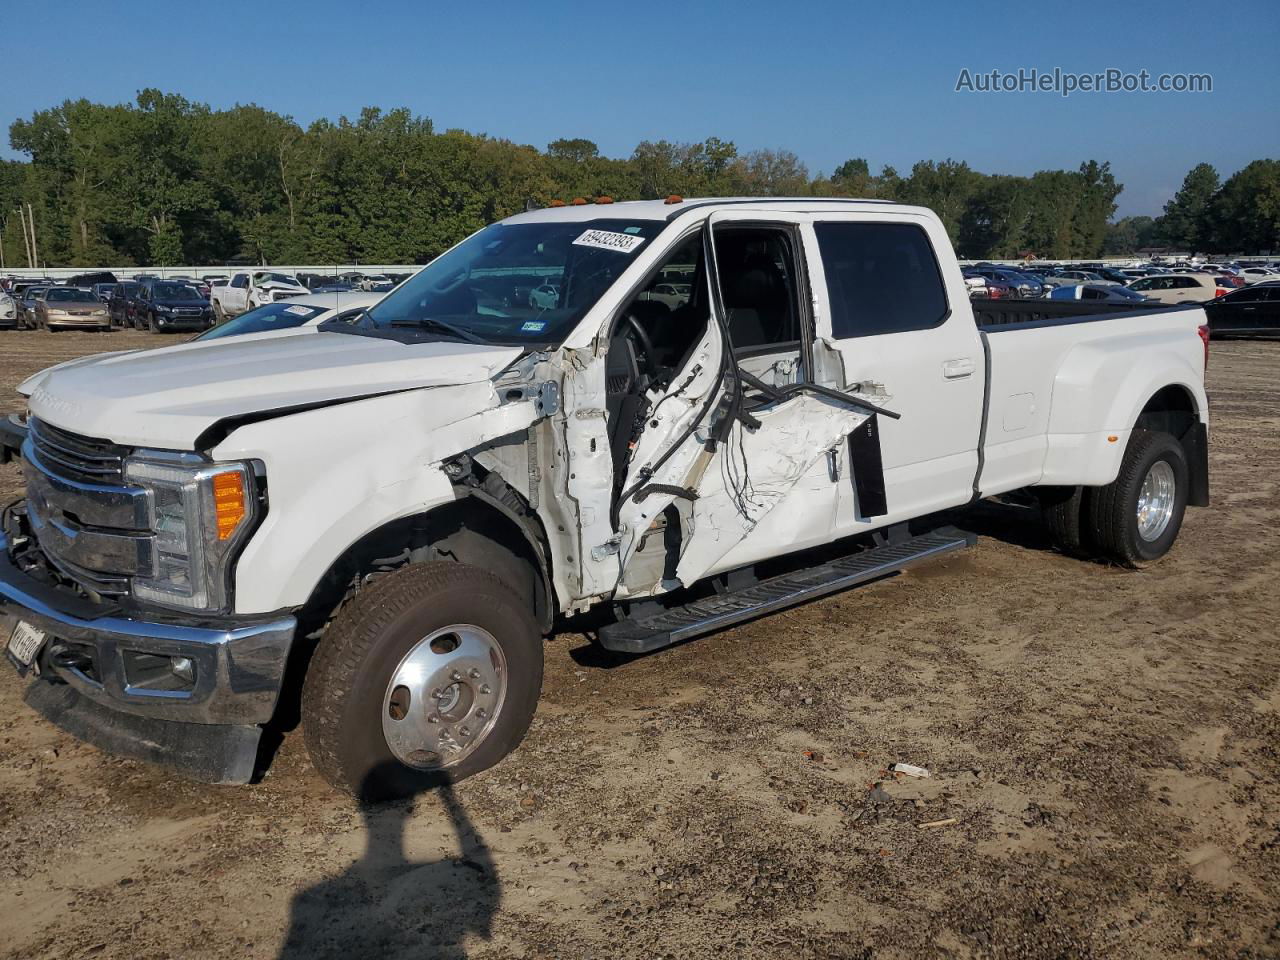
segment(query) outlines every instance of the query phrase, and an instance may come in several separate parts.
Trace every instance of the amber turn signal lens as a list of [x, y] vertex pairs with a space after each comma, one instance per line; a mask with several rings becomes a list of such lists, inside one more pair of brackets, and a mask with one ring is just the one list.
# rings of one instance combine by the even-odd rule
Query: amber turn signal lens
[[230, 539], [246, 516], [247, 510], [243, 481], [240, 473], [235, 471], [217, 474], [213, 479], [213, 488], [218, 537], [220, 541]]

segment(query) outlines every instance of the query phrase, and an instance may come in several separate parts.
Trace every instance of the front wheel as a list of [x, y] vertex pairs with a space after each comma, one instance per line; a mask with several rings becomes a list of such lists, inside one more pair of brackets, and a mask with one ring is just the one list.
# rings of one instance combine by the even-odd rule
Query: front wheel
[[1095, 490], [1089, 504], [1090, 531], [1103, 557], [1130, 567], [1140, 567], [1160, 559], [1170, 550], [1179, 533], [1187, 502], [1190, 472], [1185, 453], [1180, 443], [1170, 434], [1138, 428], [1132, 432], [1116, 481]]
[[304, 735], [313, 765], [334, 787], [369, 800], [404, 796], [464, 778], [494, 765], [518, 746], [531, 723], [541, 688], [543, 662], [540, 632], [526, 601], [502, 580], [483, 569], [448, 561], [408, 566], [374, 582], [346, 604], [326, 632], [305, 679], [302, 704]]

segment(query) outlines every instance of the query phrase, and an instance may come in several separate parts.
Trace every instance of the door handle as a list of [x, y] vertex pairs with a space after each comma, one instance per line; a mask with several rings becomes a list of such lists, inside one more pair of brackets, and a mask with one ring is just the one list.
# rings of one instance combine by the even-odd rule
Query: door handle
[[960, 379], [968, 377], [973, 374], [975, 367], [974, 361], [968, 357], [944, 361], [942, 365], [943, 376], [947, 379]]

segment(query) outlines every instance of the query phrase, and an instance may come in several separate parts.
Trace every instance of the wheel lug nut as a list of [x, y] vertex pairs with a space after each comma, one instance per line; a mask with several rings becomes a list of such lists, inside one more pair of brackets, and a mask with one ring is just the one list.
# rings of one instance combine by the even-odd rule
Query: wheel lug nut
[[469, 672], [470, 678], [475, 679], [479, 679], [481, 675], [479, 670], [476, 668], [472, 668]]
[[464, 726], [459, 728], [459, 735], [465, 737], [470, 736], [470, 731], [468, 727]]
[[481, 709], [477, 709], [476, 714], [477, 718], [482, 720], [487, 719], [488, 715], [486, 711], [482, 708]]
[[451, 679], [456, 682], [460, 681], [463, 679], [461, 674], [458, 670], [451, 671]]
[[487, 684], [482, 684], [479, 689], [480, 693], [484, 695], [489, 695], [492, 691], [491, 687]]
[[441, 722], [438, 716], [434, 714], [428, 715], [427, 722], [434, 724]]

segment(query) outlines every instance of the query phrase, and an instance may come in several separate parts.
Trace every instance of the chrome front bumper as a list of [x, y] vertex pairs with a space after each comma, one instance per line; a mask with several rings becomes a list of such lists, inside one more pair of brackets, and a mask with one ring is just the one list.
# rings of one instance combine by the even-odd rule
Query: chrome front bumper
[[[203, 724], [263, 724], [271, 718], [277, 702], [296, 625], [294, 616], [196, 626], [132, 619], [116, 615], [95, 615], [92, 605], [77, 603], [23, 574], [10, 559], [7, 536], [0, 534], [0, 616], [25, 621], [49, 636], [40, 669], [71, 686], [85, 698], [111, 710], [154, 719]], [[138, 656], [188, 658], [194, 665], [194, 681], [187, 690], [149, 689], [130, 678], [129, 659]], [[48, 647], [60, 641], [86, 645], [92, 650], [93, 678], [73, 667], [48, 662]]]

